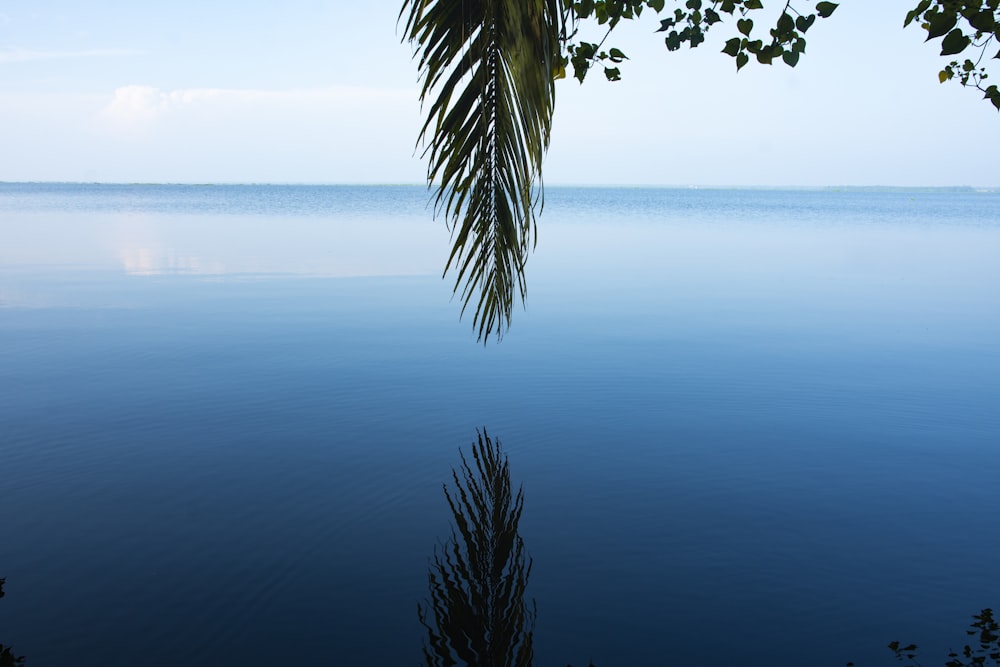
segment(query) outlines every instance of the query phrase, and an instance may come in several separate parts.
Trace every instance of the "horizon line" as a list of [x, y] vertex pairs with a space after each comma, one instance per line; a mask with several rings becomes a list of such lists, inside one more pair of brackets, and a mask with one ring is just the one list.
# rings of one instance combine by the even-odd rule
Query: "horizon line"
[[[632, 184], [550, 183], [544, 188], [617, 189], [668, 189], [672, 190], [693, 189], [718, 190], [928, 190], [965, 190], [979, 192], [1000, 192], [1000, 185], [990, 186], [975, 186], [966, 184], [950, 185], [917, 185], [849, 184], [803, 185], [786, 184], [778, 185], [743, 184], [672, 184], [640, 183]], [[420, 187], [431, 189], [437, 186], [413, 182], [363, 182], [251, 181], [210, 181], [206, 182], [190, 181], [82, 181], [48, 180], [6, 181], [0, 180], [0, 186], [21, 185], [57, 185], [175, 187], [218, 187], [222, 186], [271, 187]]]

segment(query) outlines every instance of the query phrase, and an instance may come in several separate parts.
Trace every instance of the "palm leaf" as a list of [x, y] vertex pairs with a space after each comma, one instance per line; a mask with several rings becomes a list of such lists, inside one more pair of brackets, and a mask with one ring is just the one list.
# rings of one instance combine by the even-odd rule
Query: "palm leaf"
[[526, 295], [524, 265], [535, 238], [536, 209], [542, 205], [541, 163], [549, 141], [554, 99], [553, 73], [560, 62], [560, 38], [564, 36], [565, 19], [561, 0], [406, 0], [399, 17], [407, 16], [405, 37], [416, 46], [422, 80], [421, 102], [430, 106], [418, 139], [428, 160], [428, 183], [436, 184], [435, 214], [443, 214], [452, 232], [454, 244], [443, 273], [456, 269], [455, 294], [461, 293], [463, 314], [475, 299], [474, 325], [481, 341], [503, 333], [510, 325], [515, 288], [523, 302]]

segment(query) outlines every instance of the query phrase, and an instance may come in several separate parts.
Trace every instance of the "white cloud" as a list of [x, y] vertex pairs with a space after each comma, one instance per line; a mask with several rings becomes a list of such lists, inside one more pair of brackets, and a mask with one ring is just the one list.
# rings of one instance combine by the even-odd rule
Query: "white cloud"
[[401, 88], [343, 87], [291, 90], [220, 88], [162, 88], [146, 85], [129, 85], [101, 94], [0, 93], [0, 144], [5, 152], [0, 164], [0, 181], [48, 180], [133, 182], [330, 182], [419, 183], [425, 171], [412, 152], [420, 121], [416, 91]]
[[105, 115], [113, 119], [129, 121], [152, 119], [163, 107], [163, 96], [155, 87], [132, 85], [116, 89], [112, 100], [104, 110]]
[[334, 106], [349, 107], [391, 104], [395, 102], [411, 105], [416, 95], [415, 91], [353, 87], [340, 87], [281, 91], [276, 90], [204, 88], [181, 89], [165, 91], [155, 87], [143, 85], [128, 85], [116, 89], [111, 100], [104, 109], [104, 115], [111, 119], [121, 121], [146, 121], [162, 115], [196, 109], [229, 108], [233, 105], [249, 108], [263, 109], [270, 108], [318, 108]]
[[140, 55], [142, 51], [118, 49], [97, 49], [77, 51], [45, 51], [15, 48], [7, 48], [0, 51], [0, 64], [4, 64], [46, 60], [59, 60], [101, 57], [124, 57]]

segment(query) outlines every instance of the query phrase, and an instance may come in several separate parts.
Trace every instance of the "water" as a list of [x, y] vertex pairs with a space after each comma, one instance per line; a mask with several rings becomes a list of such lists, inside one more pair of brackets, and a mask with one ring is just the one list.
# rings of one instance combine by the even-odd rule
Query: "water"
[[422, 637], [415, 604], [426, 597], [428, 559], [450, 528], [441, 487], [482, 426], [501, 441], [526, 498], [521, 533], [535, 562], [528, 591], [538, 602], [537, 665], [794, 664], [895, 664], [885, 645], [893, 638], [926, 646], [925, 664], [943, 663], [947, 647], [960, 648], [970, 615], [1000, 602], [1000, 486], [1000, 194], [955, 190], [756, 190], [548, 189], [537, 250], [528, 265], [529, 299], [503, 343], [480, 346], [441, 275], [449, 233], [430, 217], [424, 188], [2, 184], [0, 201], [0, 577], [8, 578], [0, 612], [0, 641], [28, 657], [28, 665], [418, 664]]

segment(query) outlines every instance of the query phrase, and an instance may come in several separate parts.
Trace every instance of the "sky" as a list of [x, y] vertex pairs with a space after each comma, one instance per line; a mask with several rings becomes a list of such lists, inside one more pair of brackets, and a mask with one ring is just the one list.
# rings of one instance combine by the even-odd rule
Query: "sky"
[[[421, 122], [418, 74], [411, 47], [401, 41], [400, 2], [331, 0], [136, 2], [132, 0], [0, 0], [0, 181], [170, 182], [175, 183], [424, 183], [426, 166], [415, 143]], [[917, 27], [902, 28], [903, 19], [914, 0], [844, 0], [834, 15], [809, 29], [807, 52], [796, 68], [749, 66], [737, 74], [732, 58], [718, 52], [736, 28], [720, 24], [698, 49], [667, 53], [654, 16], [623, 24], [609, 40], [631, 58], [622, 65], [623, 81], [608, 84], [598, 72], [582, 86], [572, 79], [558, 81], [553, 133], [543, 172], [545, 184], [700, 186], [1000, 186], [1000, 114], [976, 92], [936, 81], [943, 60]], [[775, 12], [757, 12], [759, 25]]]

